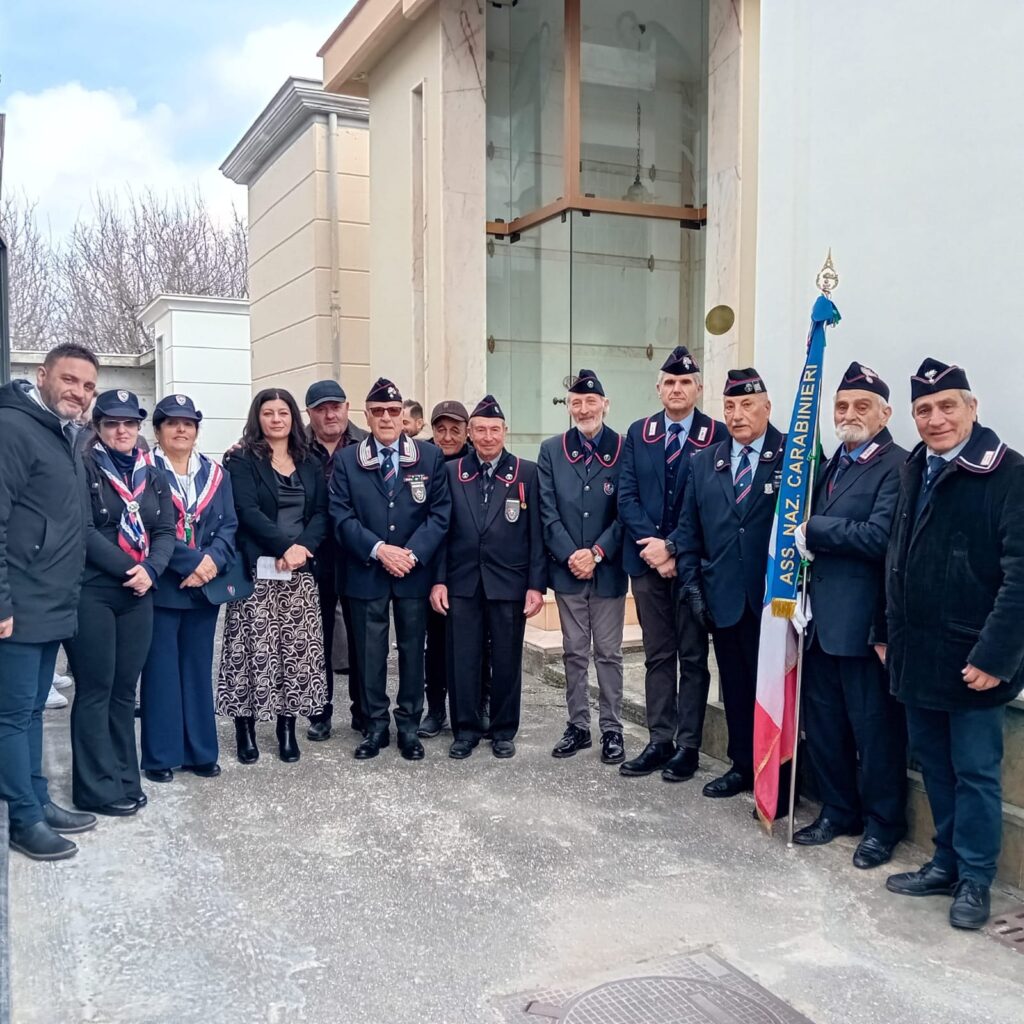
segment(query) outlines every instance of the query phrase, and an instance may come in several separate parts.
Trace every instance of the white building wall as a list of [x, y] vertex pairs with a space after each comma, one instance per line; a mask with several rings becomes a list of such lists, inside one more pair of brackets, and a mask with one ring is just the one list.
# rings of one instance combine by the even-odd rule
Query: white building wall
[[853, 358], [874, 367], [893, 386], [894, 431], [907, 447], [917, 439], [909, 417], [909, 377], [926, 355], [963, 365], [981, 402], [981, 418], [1014, 446], [1024, 446], [1024, 425], [1016, 414], [1021, 366], [1018, 274], [1024, 259], [1022, 169], [1024, 165], [1024, 71], [1018, 49], [1024, 34], [1024, 5], [1018, 0], [991, 0], [981, 5], [929, 0], [860, 0], [856, 3], [823, 4], [818, 0], [791, 0], [762, 7], [755, 361], [776, 397], [775, 423], [784, 430], [801, 361], [816, 274], [830, 245], [842, 280], [834, 297], [844, 320], [830, 335], [825, 374], [829, 391]]

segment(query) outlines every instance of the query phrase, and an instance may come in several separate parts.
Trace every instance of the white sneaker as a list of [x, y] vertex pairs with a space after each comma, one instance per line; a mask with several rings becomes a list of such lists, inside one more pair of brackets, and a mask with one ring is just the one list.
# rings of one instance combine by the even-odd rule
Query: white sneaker
[[45, 703], [45, 709], [54, 709], [67, 707], [69, 702], [67, 698], [56, 690], [52, 685], [50, 691]]
[[67, 675], [62, 675], [55, 672], [53, 678], [52, 684], [55, 689], [62, 690], [72, 686], [73, 682], [73, 678]]

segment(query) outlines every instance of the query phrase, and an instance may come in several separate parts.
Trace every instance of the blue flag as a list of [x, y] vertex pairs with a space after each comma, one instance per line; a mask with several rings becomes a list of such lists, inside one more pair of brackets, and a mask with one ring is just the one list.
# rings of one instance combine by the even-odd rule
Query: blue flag
[[812, 467], [817, 459], [818, 423], [825, 344], [825, 326], [839, 323], [839, 313], [832, 300], [822, 294], [813, 305], [806, 359], [797, 389], [785, 447], [782, 477], [776, 512], [774, 543], [775, 559], [770, 559], [766, 585], [766, 604], [770, 603], [772, 615], [790, 619], [796, 608], [800, 576], [801, 560], [795, 544], [794, 533], [807, 517]]

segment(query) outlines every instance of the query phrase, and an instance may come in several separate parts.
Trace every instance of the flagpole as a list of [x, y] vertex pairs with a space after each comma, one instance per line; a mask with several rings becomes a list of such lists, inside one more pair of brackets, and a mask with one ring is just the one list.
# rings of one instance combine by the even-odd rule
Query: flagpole
[[[796, 794], [798, 775], [798, 756], [800, 741], [803, 669], [804, 665], [805, 635], [803, 629], [798, 635], [795, 694], [793, 754], [790, 763], [791, 774], [789, 791], [787, 848], [792, 848], [794, 844]], [[809, 521], [820, 455], [820, 404], [815, 425], [814, 438], [808, 476], [808, 487], [803, 526]], [[832, 261], [831, 249], [829, 249], [825, 263], [816, 278], [816, 283], [824, 296], [831, 299], [831, 292], [838, 286], [839, 278]], [[800, 561], [802, 570], [799, 605], [806, 629], [806, 615], [811, 561], [805, 557]], [[824, 367], [824, 351], [822, 357], [822, 374]]]

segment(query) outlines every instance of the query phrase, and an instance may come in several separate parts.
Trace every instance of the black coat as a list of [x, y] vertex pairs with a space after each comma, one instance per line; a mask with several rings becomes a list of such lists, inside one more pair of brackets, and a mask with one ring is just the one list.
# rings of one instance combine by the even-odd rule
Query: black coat
[[816, 637], [823, 650], [830, 655], [846, 657], [875, 657], [869, 641], [872, 626], [884, 597], [884, 562], [899, 490], [899, 470], [909, 453], [895, 444], [886, 428], [873, 439], [855, 463], [845, 471], [831, 494], [828, 487], [842, 452], [841, 447], [824, 466], [816, 482], [811, 516], [807, 526], [807, 544], [814, 557], [810, 570], [810, 601], [813, 616], [807, 638]]
[[[398, 471], [393, 496], [389, 497], [380, 472], [379, 446], [372, 436], [344, 449], [336, 459], [330, 489], [330, 517], [335, 534], [346, 553], [344, 592], [348, 597], [367, 600], [392, 595], [399, 598], [426, 598], [434, 581], [434, 563], [449, 526], [451, 501], [442, 453], [437, 447], [401, 435], [399, 443]], [[418, 562], [406, 576], [396, 579], [371, 554], [378, 542], [409, 548]]]
[[[93, 529], [88, 532], [86, 543], [86, 564], [83, 580], [83, 586], [123, 586], [128, 571], [138, 564], [118, 543], [118, 529], [124, 503], [87, 449], [83, 458]], [[154, 577], [154, 588], [159, 586], [158, 578], [166, 569], [174, 550], [175, 538], [175, 515], [166, 478], [154, 465], [147, 468], [147, 485], [139, 500], [139, 511], [149, 535], [150, 551], [142, 563]]]
[[550, 559], [549, 568], [550, 586], [558, 593], [582, 593], [588, 581], [577, 579], [568, 568], [567, 561], [577, 549], [599, 547], [604, 554], [594, 573], [594, 593], [600, 597], [620, 597], [627, 592], [627, 577], [622, 567], [622, 525], [617, 519], [619, 464], [624, 438], [605, 425], [589, 473], [585, 465], [583, 444], [577, 428], [546, 440], [541, 446], [538, 461], [540, 509], [545, 543]]
[[[280, 557], [294, 544], [301, 544], [316, 556], [328, 530], [327, 490], [322, 463], [311, 455], [295, 465], [305, 493], [303, 518], [304, 530], [294, 542], [277, 526], [278, 504], [278, 483], [269, 457], [245, 451], [233, 451], [225, 458], [224, 467], [230, 474], [238, 525], [235, 546], [253, 578], [258, 557]], [[315, 560], [312, 568], [315, 573], [319, 568]]]
[[737, 506], [731, 469], [731, 437], [693, 457], [690, 468], [690, 477], [677, 531], [677, 568], [681, 586], [699, 585], [702, 590], [715, 626], [723, 628], [735, 625], [741, 618], [746, 606], [760, 618], [763, 606], [769, 544], [781, 477], [785, 437], [769, 423], [749, 494], [741, 506]]
[[14, 642], [40, 643], [69, 638], [75, 634], [80, 583], [84, 563], [86, 522], [82, 462], [62, 433], [59, 420], [28, 397], [29, 382], [15, 381], [0, 388], [0, 621], [14, 616]]
[[450, 596], [469, 598], [474, 596], [480, 583], [487, 600], [523, 601], [528, 589], [544, 591], [547, 585], [546, 558], [541, 521], [536, 464], [504, 452], [495, 468], [493, 491], [485, 511], [481, 510], [479, 462], [474, 454], [448, 463], [447, 469], [452, 498], [451, 525], [438, 564], [436, 582], [446, 584]]
[[[899, 499], [886, 561], [886, 613], [873, 639], [887, 644], [892, 692], [903, 704], [950, 711], [997, 706], [1014, 698], [1024, 686], [1024, 457], [1003, 445], [993, 431], [976, 424], [965, 448], [942, 472], [934, 484], [930, 499], [915, 522], [914, 512], [926, 464], [926, 448], [920, 443], [902, 467]], [[1000, 686], [981, 692], [970, 690], [960, 675], [967, 663], [1004, 681]]]

